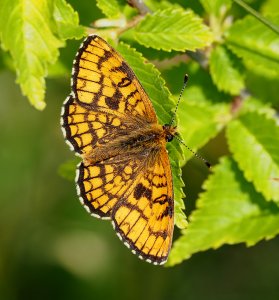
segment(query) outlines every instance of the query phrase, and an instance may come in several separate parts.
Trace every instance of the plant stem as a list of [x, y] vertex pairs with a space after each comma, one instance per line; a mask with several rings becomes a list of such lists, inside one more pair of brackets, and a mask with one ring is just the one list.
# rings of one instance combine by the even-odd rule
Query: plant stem
[[279, 27], [272, 23], [268, 20], [265, 18], [259, 13], [244, 2], [241, 0], [232, 0], [247, 11], [251, 14], [261, 22], [271, 29], [276, 33], [279, 34]]

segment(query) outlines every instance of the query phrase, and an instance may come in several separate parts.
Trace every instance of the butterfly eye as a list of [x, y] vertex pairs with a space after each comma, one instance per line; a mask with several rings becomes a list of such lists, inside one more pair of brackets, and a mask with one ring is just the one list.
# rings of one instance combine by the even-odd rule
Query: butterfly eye
[[166, 136], [166, 141], [169, 142], [173, 140], [173, 135], [169, 134], [167, 135]]

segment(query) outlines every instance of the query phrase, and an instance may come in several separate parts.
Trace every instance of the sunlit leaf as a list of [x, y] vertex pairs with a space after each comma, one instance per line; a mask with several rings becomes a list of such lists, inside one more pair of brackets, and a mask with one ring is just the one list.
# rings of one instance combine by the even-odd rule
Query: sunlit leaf
[[111, 18], [119, 17], [123, 8], [118, 0], [97, 0], [97, 5], [102, 12], [108, 17]]
[[238, 163], [240, 168], [244, 173], [247, 180], [253, 183], [257, 191], [261, 192], [265, 196], [267, 200], [273, 200], [279, 202], [279, 183], [273, 180], [273, 178], [279, 178], [279, 125], [275, 120], [257, 112], [251, 112], [242, 115], [237, 119], [233, 120], [228, 126], [227, 131], [227, 135], [229, 147], [235, 159]]
[[215, 1], [209, 0], [200, 0], [200, 1], [204, 8], [208, 13], [213, 14], [217, 16], [222, 15], [222, 14], [224, 11], [229, 9], [232, 3], [232, 1], [230, 0], [213, 0]]
[[[230, 49], [238, 56], [242, 58], [247, 67], [259, 73], [264, 73], [270, 76], [274, 76], [279, 77], [279, 36], [273, 31], [260, 22], [255, 18], [251, 16], [248, 16], [243, 19], [238, 21], [231, 26], [227, 33], [227, 43]], [[269, 18], [273, 23], [279, 25], [279, 16]]]
[[122, 38], [134, 39], [139, 43], [146, 47], [150, 47], [156, 49], [161, 49], [167, 51], [175, 50], [179, 51], [188, 50], [193, 50], [207, 46], [212, 42], [212, 35], [207, 26], [203, 24], [202, 19], [189, 10], [186, 11], [182, 9], [172, 9], [159, 10], [152, 14], [148, 14], [134, 27], [123, 34]]
[[227, 92], [233, 95], [238, 95], [245, 86], [244, 81], [244, 74], [243, 69], [241, 69], [239, 64], [237, 60], [230, 51], [223, 46], [219, 45], [214, 48], [211, 53], [209, 64], [212, 78], [218, 89], [222, 91]]
[[[77, 16], [69, 5], [62, 0], [55, 0], [49, 1], [45, 0], [39, 1], [31, 0], [27, 1], [19, 0], [2, 0], [0, 8], [0, 37], [3, 47], [11, 53], [17, 74], [17, 80], [21, 87], [23, 94], [27, 96], [32, 105], [41, 110], [45, 107], [44, 97], [45, 91], [45, 80], [44, 78], [47, 74], [48, 66], [56, 61], [59, 55], [58, 48], [64, 46], [64, 40], [58, 38], [56, 34], [52, 30], [56, 27], [58, 34], [64, 37], [80, 37], [82, 33], [82, 29], [77, 24], [78, 21]], [[64, 28], [69, 26], [67, 32]], [[74, 22], [71, 26], [68, 23]], [[52, 26], [55, 21], [56, 26]]]
[[238, 168], [236, 163], [231, 158], [223, 158], [217, 166], [213, 168], [213, 173], [203, 186], [205, 190], [200, 196], [197, 203], [197, 208], [190, 217], [190, 221], [187, 229], [183, 230], [183, 234], [174, 244], [170, 254], [168, 265], [178, 264], [183, 260], [188, 258], [196, 252], [203, 251], [212, 248], [216, 249], [224, 244], [232, 244], [244, 242], [249, 246], [263, 239], [268, 239], [273, 237], [279, 233], [279, 207], [274, 203], [265, 201], [262, 195], [258, 193], [254, 190], [253, 185], [247, 182]]

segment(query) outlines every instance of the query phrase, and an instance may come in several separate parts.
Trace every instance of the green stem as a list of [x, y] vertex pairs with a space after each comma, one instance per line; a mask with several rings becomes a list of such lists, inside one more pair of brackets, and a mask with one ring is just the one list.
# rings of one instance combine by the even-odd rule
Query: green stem
[[278, 34], [279, 34], [279, 27], [272, 23], [248, 5], [244, 2], [241, 0], [232, 0], [236, 3], [250, 13], [261, 22]]

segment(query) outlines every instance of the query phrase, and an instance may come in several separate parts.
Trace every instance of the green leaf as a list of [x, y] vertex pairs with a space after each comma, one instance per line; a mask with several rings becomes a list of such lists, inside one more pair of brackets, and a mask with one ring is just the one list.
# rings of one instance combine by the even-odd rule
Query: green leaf
[[279, 90], [278, 79], [276, 78], [272, 78], [264, 77], [260, 74], [257, 74], [251, 71], [247, 72], [246, 79], [246, 84], [247, 88], [252, 95], [257, 98], [261, 100], [264, 104], [272, 103], [275, 108], [279, 109]]
[[[212, 105], [203, 103], [199, 103], [201, 104], [190, 102], [186, 99], [182, 101], [178, 110], [178, 115], [180, 120], [184, 120], [180, 124], [178, 128], [180, 134], [185, 142], [189, 147], [195, 151], [205, 145], [208, 141], [216, 136], [224, 127], [231, 118], [229, 109], [229, 105]], [[191, 152], [186, 150], [185, 155], [186, 159], [185, 161], [189, 160], [193, 155]]]
[[174, 9], [181, 8], [181, 6], [177, 3], [172, 3], [168, 1], [164, 0], [160, 1], [156, 0], [145, 0], [144, 2], [147, 7], [152, 11], [161, 10], [170, 8]]
[[[210, 139], [214, 138], [231, 119], [230, 107], [228, 96], [218, 91], [212, 82], [212, 80], [207, 71], [200, 67], [198, 63], [192, 62], [186, 63], [188, 64], [183, 63], [168, 70], [164, 70], [163, 74], [170, 87], [172, 92], [176, 95], [175, 98], [178, 99], [185, 73], [189, 74], [189, 78], [180, 103], [177, 112], [180, 121], [178, 124], [178, 131], [187, 145], [195, 151], [205, 145]], [[185, 149], [185, 153], [186, 161], [192, 157], [192, 153]]]
[[[246, 66], [252, 70], [257, 72], [266, 74], [269, 76], [279, 77], [279, 36], [273, 31], [260, 22], [252, 16], [248, 16], [243, 19], [238, 21], [231, 26], [227, 33], [227, 44], [232, 51], [238, 56], [242, 58]], [[275, 24], [279, 25], [279, 16], [268, 18]]]
[[153, 14], [148, 14], [132, 29], [125, 32], [121, 37], [125, 39], [135, 40], [146, 47], [150, 47], [156, 49], [161, 49], [167, 51], [175, 50], [179, 51], [190, 50], [194, 51], [195, 50], [209, 45], [212, 40], [212, 35], [207, 26], [203, 24], [201, 19], [190, 10], [186, 11], [182, 9], [166, 9], [157, 11]]
[[279, 208], [274, 202], [266, 202], [262, 195], [255, 191], [252, 184], [247, 183], [237, 165], [231, 158], [222, 158], [219, 165], [215, 166], [212, 174], [203, 186], [205, 190], [200, 196], [197, 203], [197, 208], [190, 217], [190, 222], [187, 229], [183, 230], [183, 234], [174, 244], [169, 257], [168, 265], [174, 265], [189, 257], [194, 253], [212, 248], [216, 249], [224, 244], [234, 244], [244, 242], [250, 246], [263, 239], [270, 239], [279, 233]]
[[74, 39], [72, 38], [78, 39], [82, 38], [86, 33], [85, 31], [85, 27], [79, 25], [79, 17], [77, 13], [73, 9], [65, 0], [57, 0], [53, 1], [53, 18], [56, 25], [56, 31], [61, 39]]
[[279, 7], [279, 2], [276, 0], [265, 0], [261, 8], [261, 11], [263, 15], [274, 14], [274, 13], [276, 14], [277, 13], [278, 15]]
[[244, 73], [239, 64], [237, 60], [228, 49], [223, 46], [219, 45], [214, 48], [211, 53], [209, 63], [211, 75], [214, 82], [220, 91], [228, 92], [233, 95], [239, 95], [241, 91], [245, 88], [244, 79]]
[[258, 99], [259, 98], [251, 97], [252, 96], [245, 98], [245, 99], [241, 104], [241, 112], [242, 114], [248, 112], [256, 112], [261, 114], [265, 114], [267, 118], [272, 118], [275, 116], [276, 112], [271, 106], [271, 104], [267, 102], [264, 102]]
[[[45, 107], [44, 97], [45, 91], [45, 82], [44, 78], [47, 74], [48, 65], [56, 61], [59, 54], [58, 48], [64, 46], [64, 41], [57, 38], [52, 29], [54, 29], [53, 14], [55, 11], [57, 30], [62, 30], [63, 24], [68, 24], [70, 20], [70, 13], [69, 6], [64, 2], [64, 8], [65, 10], [62, 14], [63, 1], [49, 1], [45, 0], [39, 1], [31, 0], [27, 1], [19, 0], [2, 0], [0, 8], [0, 35], [3, 47], [11, 53], [17, 73], [17, 80], [21, 87], [23, 94], [27, 96], [32, 105], [41, 110]], [[73, 35], [74, 31], [72, 27], [65, 35]], [[78, 38], [80, 35], [80, 30], [77, 28]], [[61, 11], [59, 15], [57, 11]]]
[[242, 115], [230, 123], [227, 128], [227, 136], [229, 147], [235, 159], [238, 163], [240, 168], [243, 172], [247, 180], [253, 183], [257, 191], [262, 193], [267, 200], [273, 200], [279, 202], [279, 182], [273, 179], [279, 177], [279, 123], [265, 115], [255, 112], [251, 112]]
[[210, 14], [212, 14], [216, 16], [219, 16], [223, 14], [223, 12], [229, 9], [231, 5], [231, 0], [213, 0], [215, 1], [209, 0], [200, 0], [201, 3], [206, 11]]
[[104, 14], [106, 16], [109, 18], [116, 18], [120, 16], [122, 12], [123, 8], [124, 5], [121, 5], [119, 1], [115, 0], [97, 0], [97, 3], [96, 3], [98, 7]]
[[[134, 49], [123, 43], [120, 43], [116, 48], [122, 55], [125, 60], [133, 70], [143, 86], [150, 98], [156, 111], [160, 123], [165, 124], [169, 122], [172, 116], [171, 111], [174, 108], [175, 104], [171, 97], [169, 90], [166, 88], [164, 80], [162, 79], [158, 70], [150, 63], [146, 63], [141, 54]], [[182, 189], [184, 184], [181, 178], [181, 169], [180, 164], [183, 160], [182, 150], [179, 142], [175, 140], [167, 145], [172, 168], [175, 200], [175, 222], [178, 227], [183, 228], [186, 226], [187, 222], [183, 211], [185, 207], [182, 199], [184, 195]]]

